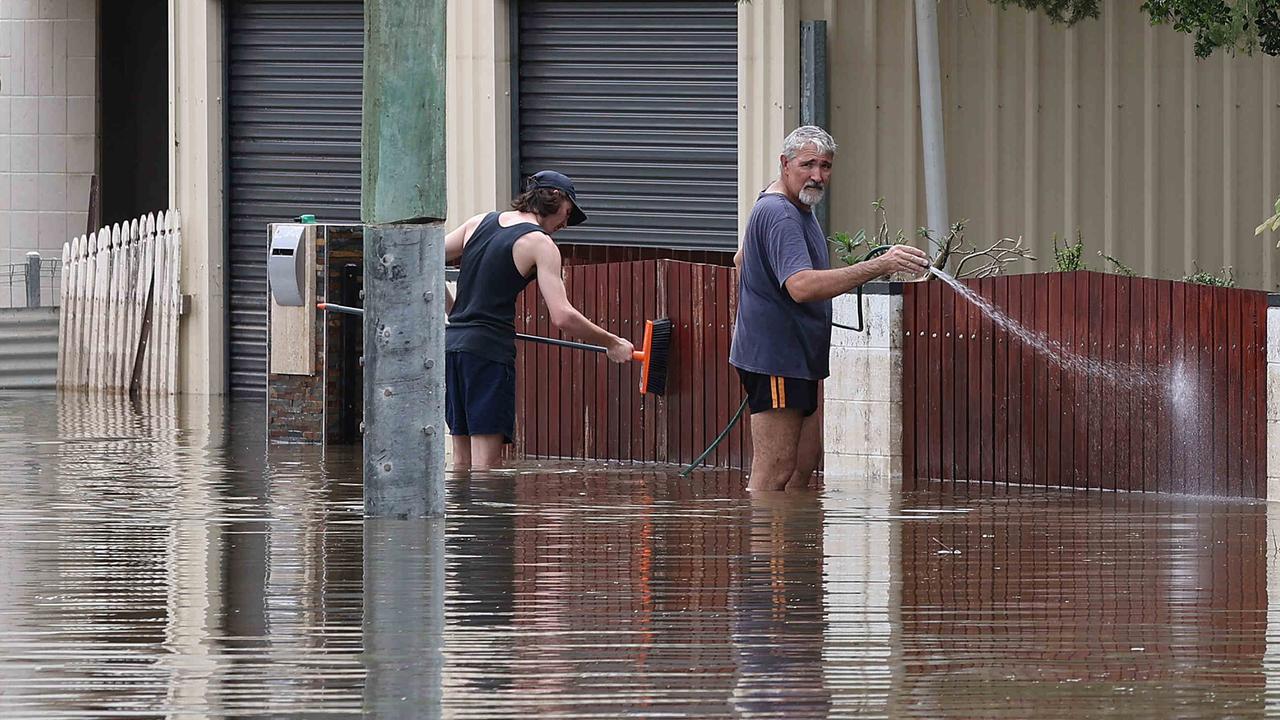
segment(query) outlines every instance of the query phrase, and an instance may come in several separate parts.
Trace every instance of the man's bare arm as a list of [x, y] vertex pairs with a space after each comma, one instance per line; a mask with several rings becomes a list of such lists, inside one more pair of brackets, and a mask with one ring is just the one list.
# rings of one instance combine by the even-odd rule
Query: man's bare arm
[[785, 281], [785, 287], [794, 301], [801, 303], [823, 301], [839, 296], [871, 280], [897, 272], [920, 273], [928, 268], [930, 262], [924, 252], [911, 246], [897, 245], [880, 257], [845, 267], [827, 270], [805, 270], [795, 273]]
[[607, 349], [609, 358], [615, 362], [624, 362], [632, 359], [633, 346], [631, 342], [610, 333], [586, 318], [568, 300], [561, 273], [562, 261], [559, 251], [549, 237], [539, 243], [535, 252], [538, 287], [543, 297], [553, 324], [561, 331], [589, 343], [603, 346]]

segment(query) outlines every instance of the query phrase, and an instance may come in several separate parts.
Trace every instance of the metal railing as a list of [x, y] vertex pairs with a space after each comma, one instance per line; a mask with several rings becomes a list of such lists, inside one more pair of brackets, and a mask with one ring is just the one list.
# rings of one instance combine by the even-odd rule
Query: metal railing
[[59, 298], [61, 274], [61, 259], [43, 259], [39, 252], [27, 252], [26, 262], [0, 265], [0, 307], [40, 307], [46, 304], [56, 306]]

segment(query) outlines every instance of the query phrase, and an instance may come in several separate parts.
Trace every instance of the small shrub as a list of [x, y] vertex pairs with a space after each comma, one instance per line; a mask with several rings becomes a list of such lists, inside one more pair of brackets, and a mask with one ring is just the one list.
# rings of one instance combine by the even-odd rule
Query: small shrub
[[860, 229], [852, 235], [845, 232], [834, 232], [828, 239], [835, 246], [838, 259], [846, 265], [851, 265], [862, 260], [873, 248], [888, 244], [903, 244], [907, 241], [904, 232], [900, 229], [891, 236], [887, 220], [887, 213], [883, 197], [872, 203], [878, 225], [875, 234], [874, 240], [868, 240], [866, 229]]
[[1087, 270], [1087, 266], [1083, 260], [1084, 246], [1081, 234], [1078, 229], [1075, 244], [1067, 244], [1064, 239], [1063, 245], [1059, 248], [1059, 240], [1056, 232], [1052, 237], [1055, 272], [1069, 272]]
[[1130, 277], [1136, 277], [1138, 273], [1115, 258], [1106, 254], [1098, 250], [1098, 255], [1113, 266], [1115, 272], [1123, 276]]
[[1231, 267], [1225, 267], [1217, 274], [1199, 270], [1193, 263], [1194, 272], [1181, 278], [1185, 282], [1209, 286], [1231, 288], [1236, 286], [1234, 275]]
[[[1023, 246], [1022, 238], [1001, 238], [987, 247], [976, 247], [964, 237], [968, 220], [962, 219], [951, 225], [945, 237], [939, 239], [923, 227], [915, 232], [932, 250], [934, 267], [941, 269], [951, 268], [952, 275], [959, 278], [991, 277], [1002, 274], [1006, 266], [1016, 261], [1037, 259]], [[888, 223], [884, 198], [880, 198], [871, 204], [878, 224], [871, 237], [863, 228], [851, 235], [845, 232], [834, 232], [828, 239], [834, 247], [838, 259], [849, 266], [860, 260], [873, 249], [885, 245], [904, 244], [908, 242], [905, 232], [901, 229], [891, 233]]]

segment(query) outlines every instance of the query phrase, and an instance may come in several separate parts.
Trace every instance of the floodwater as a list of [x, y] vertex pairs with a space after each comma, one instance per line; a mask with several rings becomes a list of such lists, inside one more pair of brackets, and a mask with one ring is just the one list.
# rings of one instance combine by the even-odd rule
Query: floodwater
[[1280, 612], [1271, 612], [1280, 552], [1267, 504], [1130, 494], [971, 489], [902, 493], [832, 477], [820, 493], [750, 497], [737, 473], [704, 473], [684, 481], [667, 468], [548, 466], [449, 480], [449, 516], [443, 521], [363, 521], [357, 455], [351, 448], [265, 447], [262, 412], [189, 399], [146, 406], [80, 397], [0, 393], [0, 716], [16, 718], [181, 717], [787, 717], [1263, 717], [1280, 709]]

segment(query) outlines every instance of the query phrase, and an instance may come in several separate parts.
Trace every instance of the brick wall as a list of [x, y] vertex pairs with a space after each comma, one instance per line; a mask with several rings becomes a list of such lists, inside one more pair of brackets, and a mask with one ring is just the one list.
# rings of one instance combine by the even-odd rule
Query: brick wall
[[[45, 257], [60, 257], [61, 246], [71, 235], [85, 232], [90, 177], [96, 166], [96, 74], [97, 41], [95, 0], [0, 0], [0, 265], [24, 261], [27, 251], [38, 251]], [[10, 296], [9, 287], [0, 287], [0, 308], [24, 302], [20, 287]], [[52, 288], [46, 288], [44, 302], [53, 302]]]

